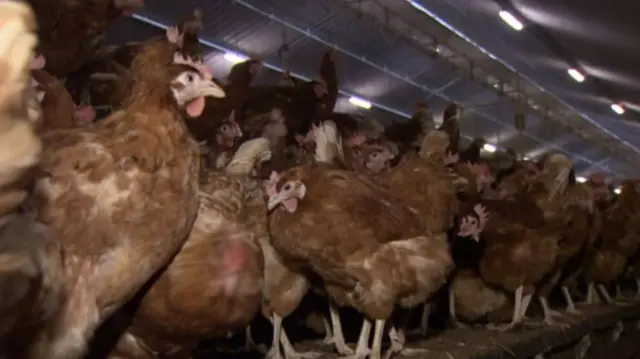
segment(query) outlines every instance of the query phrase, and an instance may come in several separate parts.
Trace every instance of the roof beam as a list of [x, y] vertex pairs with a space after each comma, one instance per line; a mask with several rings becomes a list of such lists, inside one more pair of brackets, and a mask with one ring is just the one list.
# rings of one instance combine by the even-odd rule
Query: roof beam
[[[234, 0], [235, 3], [279, 23], [284, 26], [317, 41], [342, 53], [348, 56], [372, 67], [388, 75], [411, 85], [421, 90], [437, 96], [447, 101], [455, 101], [442, 93], [425, 85], [416, 82], [406, 76], [401, 75], [394, 72], [385, 66], [377, 64], [360, 55], [351, 52], [337, 45], [314, 34], [308, 29], [304, 29], [292, 24], [276, 15], [265, 11], [243, 0]], [[577, 160], [585, 162], [591, 165], [597, 165], [594, 161], [575, 153], [570, 153], [562, 148], [540, 139], [525, 132], [524, 135], [537, 142], [543, 145], [550, 145], [555, 149]], [[477, 114], [486, 119], [508, 129], [514, 128], [489, 115], [480, 111], [475, 111]], [[598, 166], [599, 169], [607, 173], [613, 173], [606, 167], [602, 166]]]

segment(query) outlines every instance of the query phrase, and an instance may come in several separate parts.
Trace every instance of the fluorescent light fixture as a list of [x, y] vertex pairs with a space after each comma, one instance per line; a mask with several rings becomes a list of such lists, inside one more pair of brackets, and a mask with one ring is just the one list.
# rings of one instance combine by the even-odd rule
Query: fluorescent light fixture
[[618, 104], [613, 104], [612, 103], [611, 108], [616, 114], [621, 115], [625, 113], [625, 110], [622, 105]]
[[234, 64], [240, 63], [248, 60], [248, 57], [241, 55], [237, 53], [230, 52], [226, 52], [224, 55], [224, 59]]
[[619, 187], [614, 189], [614, 193], [619, 195], [621, 192], [621, 188]]
[[363, 108], [369, 110], [372, 106], [373, 105], [369, 102], [363, 99], [353, 96], [352, 95], [349, 99], [349, 102], [354, 105], [358, 107]]
[[585, 77], [581, 72], [574, 68], [570, 68], [567, 72], [574, 80], [580, 83], [584, 81], [585, 79]]
[[512, 28], [517, 31], [521, 31], [524, 27], [523, 23], [520, 21], [512, 14], [508, 11], [503, 10], [499, 12], [499, 14], [500, 18]]
[[524, 161], [528, 161], [531, 159], [529, 157], [525, 156], [523, 158]]
[[485, 145], [484, 143], [483, 150], [484, 150], [491, 153], [495, 152], [497, 150], [496, 146], [492, 145], [493, 144], [486, 143]]
[[576, 181], [580, 183], [582, 183], [586, 182], [586, 178], [581, 176], [577, 176], [579, 177], [576, 177]]

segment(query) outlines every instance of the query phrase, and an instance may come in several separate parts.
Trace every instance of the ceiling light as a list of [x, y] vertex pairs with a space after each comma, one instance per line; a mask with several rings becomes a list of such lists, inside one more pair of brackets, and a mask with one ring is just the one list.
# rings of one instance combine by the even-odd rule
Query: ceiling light
[[497, 150], [496, 146], [492, 145], [493, 144], [486, 143], [485, 145], [484, 143], [483, 150], [484, 150], [491, 153], [495, 152]]
[[586, 178], [584, 177], [578, 176], [577, 178], [576, 176], [576, 181], [580, 183], [582, 183], [586, 182]]
[[585, 76], [579, 71], [577, 69], [571, 68], [569, 69], [568, 70], [568, 74], [576, 81], [580, 83], [584, 81], [585, 80]]
[[500, 18], [512, 28], [517, 31], [521, 31], [524, 27], [523, 23], [520, 21], [513, 15], [510, 12], [503, 10], [499, 12], [499, 14]]
[[625, 110], [623, 106], [619, 104], [613, 104], [612, 103], [611, 108], [616, 114], [621, 115], [625, 113]]
[[523, 158], [524, 161], [528, 161], [531, 159], [529, 157], [525, 156]]
[[614, 193], [616, 194], [620, 194], [621, 192], [621, 188], [619, 187], [617, 188], [615, 188]]
[[373, 105], [369, 102], [360, 98], [353, 96], [349, 98], [349, 102], [354, 105], [358, 107], [366, 109], [370, 109], [372, 106]]
[[245, 61], [248, 60], [248, 57], [241, 55], [237, 53], [230, 52], [226, 52], [224, 55], [224, 59], [234, 64], [240, 63]]

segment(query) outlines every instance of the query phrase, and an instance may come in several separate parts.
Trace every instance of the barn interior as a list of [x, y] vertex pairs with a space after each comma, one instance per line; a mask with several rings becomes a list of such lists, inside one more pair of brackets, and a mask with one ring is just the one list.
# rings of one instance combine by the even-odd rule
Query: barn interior
[[640, 189], [640, 52], [636, 44], [640, 26], [630, 15], [640, 12], [640, 2], [501, 0], [163, 0], [12, 0], [0, 2], [0, 294], [0, 358], [50, 359], [365, 358], [621, 358], [640, 358]]

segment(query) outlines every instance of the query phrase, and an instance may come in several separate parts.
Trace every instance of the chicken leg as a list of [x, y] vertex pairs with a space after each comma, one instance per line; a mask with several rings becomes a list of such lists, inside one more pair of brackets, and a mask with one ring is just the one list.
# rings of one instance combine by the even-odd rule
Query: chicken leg
[[453, 326], [457, 328], [465, 328], [468, 326], [457, 320], [455, 301], [455, 296], [454, 292], [450, 289], [448, 297], [449, 307], [450, 321]]
[[322, 318], [324, 330], [325, 330], [325, 336], [323, 339], [323, 343], [326, 344], [333, 344], [334, 340], [333, 339], [333, 332], [332, 327], [328, 320], [327, 320], [326, 316], [323, 316]]
[[281, 352], [280, 347], [281, 338], [282, 332], [282, 319], [278, 314], [273, 313], [269, 320], [273, 327], [273, 332], [272, 343], [270, 348], [264, 358], [271, 359], [284, 359]]
[[596, 291], [596, 287], [595, 283], [591, 282], [588, 285], [587, 293], [586, 304], [594, 304], [598, 303], [598, 299], [599, 299]]
[[[544, 319], [544, 323], [551, 326], [551, 325], [555, 325], [557, 324], [553, 318], [556, 317], [563, 317], [563, 314], [555, 310], [552, 310], [549, 306], [548, 302], [546, 298], [542, 296], [539, 296], [538, 298], [543, 311]], [[565, 326], [564, 324], [560, 324], [561, 326]]]
[[421, 308], [421, 313], [419, 327], [410, 331], [409, 334], [414, 335], [426, 336], [428, 332], [428, 320], [430, 316], [431, 307], [429, 302], [423, 304]]
[[384, 332], [385, 324], [385, 320], [376, 319], [374, 329], [374, 336], [370, 354], [369, 359], [382, 359], [381, 355], [382, 351], [382, 339]]
[[599, 293], [608, 305], [614, 303], [613, 299], [611, 297], [606, 288], [603, 284], [598, 284], [596, 287]]
[[573, 314], [578, 314], [579, 312], [576, 307], [568, 287], [566, 286], [562, 286], [561, 289], [562, 292], [566, 302], [566, 312]]
[[509, 324], [503, 325], [491, 325], [487, 326], [488, 328], [503, 331], [511, 330], [512, 329], [521, 323], [525, 315], [531, 300], [532, 294], [523, 295], [524, 288], [521, 284], [516, 290], [514, 294], [515, 296], [515, 301], [513, 313], [512, 320]]
[[369, 348], [369, 338], [371, 330], [372, 324], [370, 319], [364, 318], [356, 348], [355, 353], [351, 355], [340, 357], [342, 359], [364, 359], [368, 357], [371, 352]]
[[[298, 353], [290, 342], [286, 333], [282, 327], [282, 318], [274, 312], [270, 320], [273, 326], [273, 335], [271, 348], [270, 348], [265, 357], [269, 359], [301, 359], [314, 358], [321, 355], [320, 353], [309, 352], [307, 353]], [[280, 344], [282, 344], [284, 354], [284, 358], [280, 349]]]
[[245, 344], [245, 349], [249, 351], [257, 347], [254, 340], [253, 339], [252, 335], [251, 326], [249, 325], [245, 327], [245, 341], [244, 346]]
[[355, 352], [346, 344], [341, 325], [339, 313], [337, 308], [332, 304], [330, 304], [329, 307], [331, 323], [332, 326], [331, 331], [332, 335], [329, 340], [325, 339], [325, 343], [334, 345], [337, 352], [341, 355], [351, 355]]

